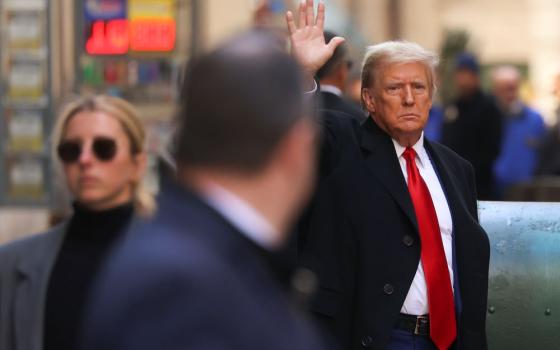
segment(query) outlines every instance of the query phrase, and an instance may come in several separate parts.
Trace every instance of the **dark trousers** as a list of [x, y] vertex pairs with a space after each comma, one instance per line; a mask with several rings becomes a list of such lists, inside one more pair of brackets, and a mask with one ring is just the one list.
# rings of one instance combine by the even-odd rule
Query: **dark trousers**
[[436, 347], [428, 336], [419, 336], [402, 330], [394, 329], [392, 332], [390, 341], [386, 349], [387, 350], [437, 350]]

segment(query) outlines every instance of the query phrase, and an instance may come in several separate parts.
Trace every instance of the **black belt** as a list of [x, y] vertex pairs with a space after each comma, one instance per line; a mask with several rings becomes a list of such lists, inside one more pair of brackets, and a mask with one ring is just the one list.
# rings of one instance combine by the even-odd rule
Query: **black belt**
[[396, 323], [395, 326], [396, 329], [403, 330], [412, 334], [423, 336], [429, 336], [430, 332], [429, 321], [428, 315], [415, 316], [415, 315], [400, 314]]

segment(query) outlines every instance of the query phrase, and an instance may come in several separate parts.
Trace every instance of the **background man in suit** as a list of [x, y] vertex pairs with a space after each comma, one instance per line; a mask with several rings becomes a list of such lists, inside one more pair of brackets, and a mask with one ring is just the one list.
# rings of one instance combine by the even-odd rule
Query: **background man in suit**
[[[342, 43], [335, 49], [333, 54], [323, 66], [317, 71], [316, 75], [320, 84], [320, 96], [321, 108], [331, 110], [343, 112], [357, 119], [359, 122], [363, 122], [366, 118], [365, 112], [357, 108], [343, 96], [347, 89], [348, 79], [352, 62], [350, 58], [346, 44]], [[328, 42], [336, 36], [334, 33], [325, 31], [325, 41]]]
[[93, 301], [85, 348], [94, 350], [131, 349], [317, 349], [322, 348], [310, 327], [290, 306], [279, 283], [273, 276], [268, 256], [283, 243], [289, 227], [309, 193], [314, 173], [315, 128], [302, 86], [302, 76], [295, 60], [284, 52], [273, 36], [260, 32], [252, 32], [232, 39], [225, 45], [195, 61], [185, 83], [178, 117], [180, 126], [177, 138], [178, 185], [168, 184], [161, 195], [156, 216], [149, 222], [140, 222], [132, 227], [130, 238], [118, 247], [110, 262]]
[[[353, 120], [329, 112], [322, 114], [323, 136], [319, 186], [300, 238], [302, 261], [319, 273], [319, 290], [311, 309], [345, 349], [446, 349], [450, 348], [479, 350], [487, 348], [485, 328], [489, 256], [489, 243], [485, 232], [478, 224], [475, 182], [472, 166], [446, 147], [424, 138], [423, 131], [432, 101], [437, 56], [414, 43], [402, 42], [386, 42], [368, 48], [364, 61], [362, 77], [362, 99], [371, 117], [360, 126]], [[292, 13], [286, 14], [294, 56], [311, 72], [329, 57], [329, 48], [343, 40], [336, 37], [325, 45], [321, 28], [324, 18], [324, 5], [320, 2], [316, 20], [312, 0], [299, 8], [299, 25], [295, 23]]]
[[475, 56], [469, 53], [462, 53], [456, 59], [455, 65], [454, 80], [457, 96], [454, 102], [447, 106], [444, 111], [443, 125], [441, 131], [441, 142], [466, 159], [473, 165], [476, 175], [476, 180], [478, 199], [483, 200], [497, 200], [497, 193], [494, 182], [493, 169], [494, 164], [500, 153], [502, 138], [503, 117], [494, 100], [482, 91], [480, 75], [480, 66]]

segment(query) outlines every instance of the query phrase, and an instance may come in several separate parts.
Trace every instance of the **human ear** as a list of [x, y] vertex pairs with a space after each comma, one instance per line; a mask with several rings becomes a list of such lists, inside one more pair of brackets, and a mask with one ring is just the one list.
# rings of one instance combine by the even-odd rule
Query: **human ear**
[[141, 182], [145, 174], [147, 166], [147, 154], [143, 152], [138, 153], [132, 156], [132, 160], [135, 166], [135, 170], [133, 176], [133, 180], [136, 184], [137, 183]]
[[366, 108], [366, 109], [370, 114], [374, 114], [376, 109], [375, 104], [375, 99], [372, 95], [369, 88], [362, 88], [362, 99], [363, 103]]

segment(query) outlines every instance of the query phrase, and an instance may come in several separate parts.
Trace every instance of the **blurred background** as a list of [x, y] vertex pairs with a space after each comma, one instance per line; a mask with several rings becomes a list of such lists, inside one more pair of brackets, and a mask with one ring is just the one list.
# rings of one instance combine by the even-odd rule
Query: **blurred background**
[[[0, 0], [0, 243], [45, 229], [53, 218], [64, 216], [68, 207], [68, 196], [64, 192], [50, 155], [49, 136], [51, 127], [62, 104], [78, 94], [103, 93], [124, 97], [137, 106], [150, 133], [151, 169], [147, 182], [155, 192], [158, 186], [160, 155], [164, 150], [171, 131], [173, 114], [183, 68], [190, 58], [224, 40], [234, 32], [254, 26], [270, 28], [284, 36], [284, 12], [295, 8], [297, 1], [284, 0]], [[438, 138], [441, 127], [455, 118], [454, 102], [459, 92], [454, 77], [458, 57], [466, 51], [474, 58], [482, 89], [489, 94], [495, 94], [492, 78], [493, 69], [506, 63], [519, 72], [518, 99], [538, 113], [544, 129], [525, 139], [523, 131], [511, 134], [510, 138], [536, 154], [537, 161], [547, 165], [560, 160], [560, 136], [557, 113], [560, 89], [560, 0], [324, 0], [327, 7], [326, 28], [346, 38], [348, 47], [348, 69], [344, 92], [349, 100], [355, 99], [360, 87], [360, 61], [366, 46], [386, 40], [403, 39], [416, 42], [429, 49], [439, 52], [442, 58], [435, 104], [439, 111], [430, 122], [435, 131], [432, 138]], [[559, 168], [533, 165], [525, 177], [502, 190], [493, 200], [560, 200]], [[511, 161], [517, 161], [514, 151], [506, 157]], [[509, 131], [504, 129], [501, 138], [507, 137]]]

